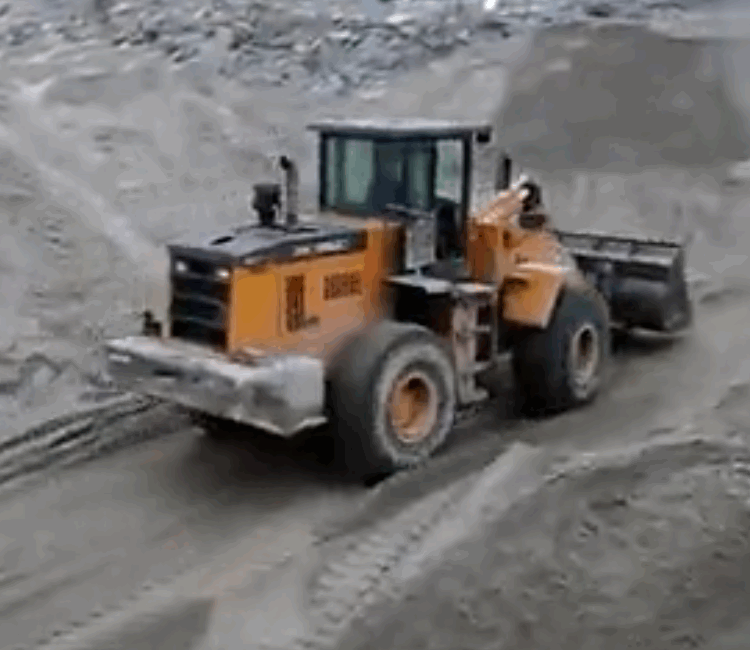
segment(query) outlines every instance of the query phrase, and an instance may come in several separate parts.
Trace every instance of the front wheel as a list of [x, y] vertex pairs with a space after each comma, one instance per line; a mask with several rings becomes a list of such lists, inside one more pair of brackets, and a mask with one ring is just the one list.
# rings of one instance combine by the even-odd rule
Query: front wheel
[[516, 383], [525, 410], [536, 412], [555, 412], [591, 402], [598, 394], [603, 383], [610, 352], [610, 328], [608, 308], [600, 294], [593, 288], [566, 287], [561, 294], [551, 322], [546, 330], [526, 330], [519, 336], [513, 351], [513, 366]]

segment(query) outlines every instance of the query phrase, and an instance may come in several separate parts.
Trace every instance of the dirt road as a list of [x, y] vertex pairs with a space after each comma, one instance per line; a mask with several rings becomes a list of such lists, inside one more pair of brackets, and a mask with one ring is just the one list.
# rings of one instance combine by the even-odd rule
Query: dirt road
[[[452, 446], [429, 467], [410, 477], [400, 477], [397, 494], [386, 483], [368, 495], [363, 488], [345, 482], [316, 462], [312, 452], [269, 441], [213, 443], [191, 430], [58, 474], [45, 486], [0, 506], [3, 582], [0, 628], [3, 648], [13, 648], [94, 622], [104, 611], [133, 608], [151, 589], [160, 588], [177, 600], [181, 594], [168, 585], [187, 576], [200, 576], [195, 593], [217, 599], [217, 609], [210, 621], [210, 647], [239, 647], [241, 639], [267, 637], [279, 645], [304, 629], [306, 617], [299, 617], [292, 602], [280, 602], [258, 618], [248, 617], [264, 599], [278, 597], [278, 583], [285, 575], [299, 595], [305, 591], [304, 577], [327, 555], [326, 547], [312, 548], [319, 534], [352, 534], [385, 524], [424, 493], [441, 490], [488, 463], [514, 439], [562, 453], [623, 444], [678, 425], [686, 412], [716, 403], [750, 356], [750, 334], [743, 326], [750, 299], [748, 287], [717, 294], [698, 306], [696, 330], [676, 343], [644, 341], [627, 345], [617, 354], [611, 392], [588, 409], [540, 423], [517, 422], [503, 405], [456, 432]], [[361, 515], [359, 508], [366, 498], [369, 510]], [[243, 623], [231, 623], [233, 612]]]

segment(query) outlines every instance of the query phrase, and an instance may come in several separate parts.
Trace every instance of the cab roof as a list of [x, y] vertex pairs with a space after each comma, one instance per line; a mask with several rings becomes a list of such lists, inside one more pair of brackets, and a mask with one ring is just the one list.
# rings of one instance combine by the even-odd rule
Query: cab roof
[[488, 139], [492, 132], [492, 125], [486, 122], [474, 122], [454, 120], [446, 120], [422, 118], [383, 118], [361, 119], [336, 119], [332, 118], [317, 121], [309, 124], [306, 129], [328, 134], [333, 133], [368, 135], [379, 135], [388, 137], [399, 138], [412, 136], [417, 137], [463, 137], [478, 134]]

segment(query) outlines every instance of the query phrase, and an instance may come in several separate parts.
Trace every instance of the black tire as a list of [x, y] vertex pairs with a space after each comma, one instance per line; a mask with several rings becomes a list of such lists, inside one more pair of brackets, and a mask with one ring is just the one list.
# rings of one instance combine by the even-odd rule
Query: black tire
[[[444, 443], [452, 428], [456, 409], [455, 373], [451, 357], [440, 340], [430, 331], [418, 325], [385, 321], [347, 345], [332, 364], [329, 376], [329, 406], [336, 433], [343, 447], [343, 458], [347, 469], [363, 479], [418, 465], [426, 460]], [[390, 409], [393, 392], [401, 384], [404, 391], [419, 391], [424, 384], [424, 401], [414, 409], [420, 413], [427, 413], [417, 436], [408, 442], [404, 437], [409, 427], [396, 425]]]
[[[611, 347], [609, 314], [607, 306], [600, 294], [593, 288], [566, 287], [562, 291], [549, 326], [544, 330], [525, 330], [516, 340], [513, 352], [513, 370], [522, 408], [527, 413], [546, 413], [557, 412], [591, 402], [599, 393], [605, 378]], [[587, 365], [576, 370], [576, 355], [578, 361], [587, 360]]]

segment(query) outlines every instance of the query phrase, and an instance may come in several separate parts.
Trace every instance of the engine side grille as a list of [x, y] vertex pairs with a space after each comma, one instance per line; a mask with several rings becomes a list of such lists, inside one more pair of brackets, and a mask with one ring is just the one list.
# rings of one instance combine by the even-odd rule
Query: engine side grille
[[172, 274], [172, 289], [174, 294], [202, 296], [211, 297], [225, 304], [228, 304], [230, 289], [229, 284], [224, 282], [218, 282], [199, 277], [189, 277], [182, 275], [178, 275]]
[[179, 260], [185, 268], [178, 270], [174, 259], [172, 264], [170, 317], [172, 337], [225, 350], [227, 344], [227, 330], [230, 293], [229, 279], [218, 278], [219, 266], [202, 260], [187, 259], [180, 255]]
[[217, 348], [222, 350], [226, 348], [227, 342], [226, 332], [219, 329], [206, 326], [195, 322], [177, 321], [172, 320], [171, 329], [171, 336], [180, 339]]
[[220, 322], [224, 313], [224, 306], [220, 301], [206, 300], [194, 296], [186, 297], [179, 294], [175, 294], [172, 301], [171, 310], [172, 318], [178, 320], [198, 320], [203, 322], [212, 323]]

